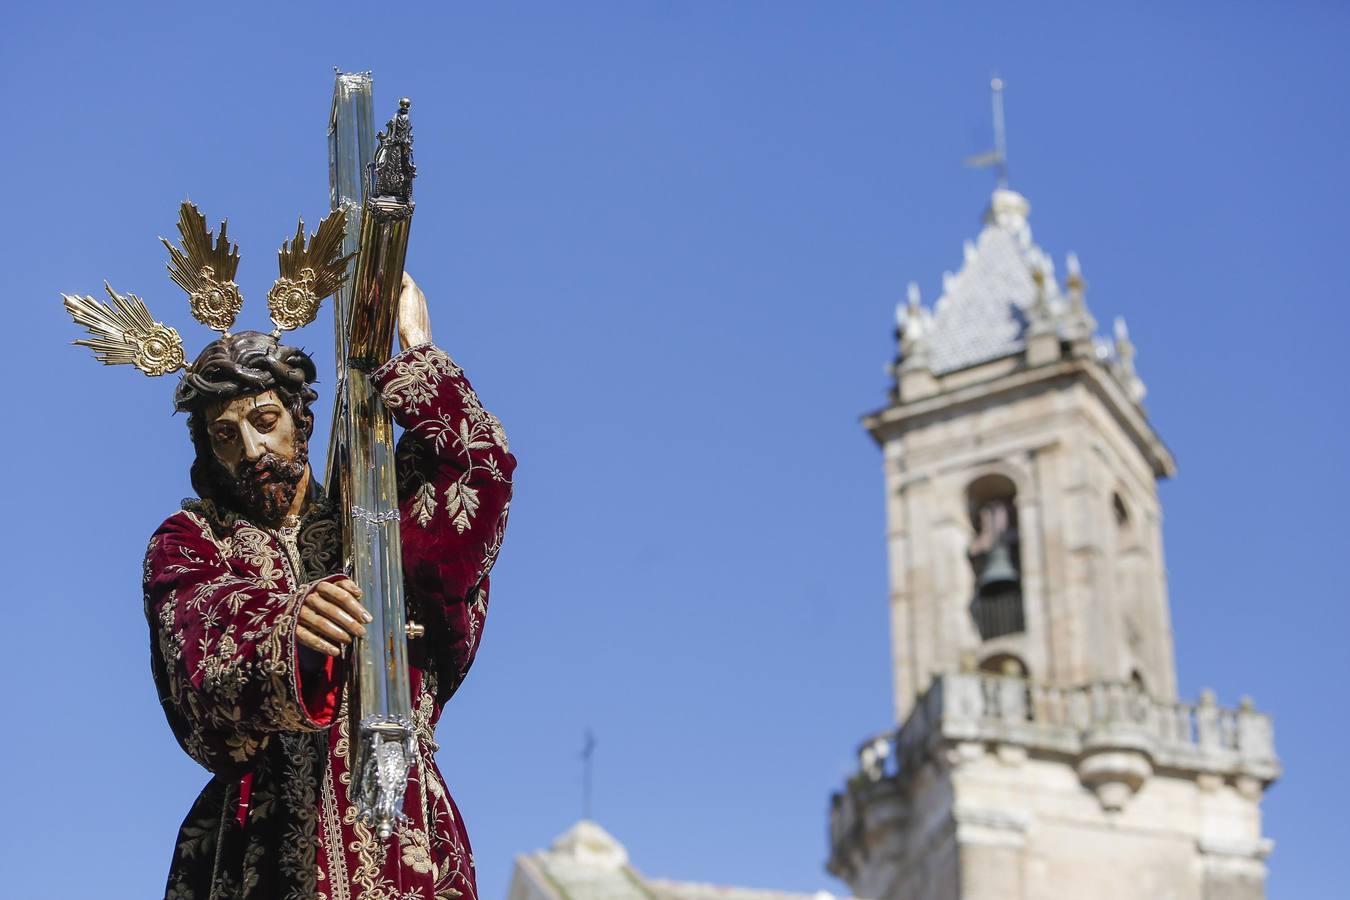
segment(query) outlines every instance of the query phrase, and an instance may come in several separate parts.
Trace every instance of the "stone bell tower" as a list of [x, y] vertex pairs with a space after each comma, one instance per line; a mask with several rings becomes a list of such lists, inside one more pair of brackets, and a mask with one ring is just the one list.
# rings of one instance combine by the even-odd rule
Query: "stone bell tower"
[[890, 403], [863, 421], [882, 450], [890, 559], [890, 618], [897, 727], [862, 743], [858, 771], [832, 800], [828, 867], [860, 897], [894, 900], [1252, 900], [1264, 897], [1265, 859], [1272, 845], [1260, 828], [1261, 793], [1279, 774], [1269, 719], [1246, 702], [1225, 710], [1207, 693], [1196, 704], [1178, 701], [1156, 481], [1175, 474], [1174, 460], [1148, 420], [1127, 329], [1117, 318], [1112, 341], [1098, 336], [1076, 257], [1069, 255], [1062, 284], [1046, 254], [1032, 240], [1027, 199], [1002, 187], [994, 193], [980, 233], [930, 311], [913, 285], [898, 312], [899, 353]]

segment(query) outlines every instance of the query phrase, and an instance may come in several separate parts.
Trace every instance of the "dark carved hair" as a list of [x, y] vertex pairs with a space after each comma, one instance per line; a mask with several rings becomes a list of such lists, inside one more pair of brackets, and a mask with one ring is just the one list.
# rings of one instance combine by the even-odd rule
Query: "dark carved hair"
[[229, 502], [231, 478], [215, 456], [207, 429], [208, 410], [213, 405], [227, 403], [235, 398], [275, 390], [297, 425], [297, 436], [306, 444], [313, 431], [314, 418], [309, 406], [319, 397], [311, 386], [316, 380], [316, 369], [312, 360], [304, 351], [283, 345], [270, 335], [254, 331], [245, 331], [217, 339], [204, 348], [177, 386], [174, 399], [176, 411], [189, 413], [187, 422], [196, 455], [191, 470], [192, 486], [202, 498]]

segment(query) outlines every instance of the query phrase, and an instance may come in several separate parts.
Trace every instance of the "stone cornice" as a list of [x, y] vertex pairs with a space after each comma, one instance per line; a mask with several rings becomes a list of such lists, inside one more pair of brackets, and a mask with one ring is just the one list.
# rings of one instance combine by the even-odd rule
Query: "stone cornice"
[[1085, 357], [1072, 357], [1039, 366], [1022, 366], [989, 379], [943, 391], [909, 402], [898, 402], [862, 417], [862, 422], [877, 443], [882, 444], [911, 429], [923, 426], [968, 408], [997, 401], [1015, 392], [1048, 388], [1058, 382], [1077, 380], [1086, 385], [1140, 450], [1158, 478], [1170, 477], [1176, 470], [1174, 458], [1139, 407], [1128, 399], [1115, 379], [1095, 360]]

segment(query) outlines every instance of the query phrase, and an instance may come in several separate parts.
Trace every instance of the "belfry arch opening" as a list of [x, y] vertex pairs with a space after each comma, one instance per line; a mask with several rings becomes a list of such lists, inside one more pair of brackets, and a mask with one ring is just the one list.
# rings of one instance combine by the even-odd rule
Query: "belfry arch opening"
[[1027, 679], [1030, 673], [1026, 664], [1019, 656], [1009, 653], [996, 653], [981, 660], [978, 667], [980, 672], [1001, 676]]
[[1003, 475], [991, 474], [977, 478], [966, 490], [967, 507], [974, 535], [968, 548], [968, 558], [974, 575], [974, 594], [970, 603], [970, 612], [982, 641], [1025, 631], [1019, 530], [1015, 483]]

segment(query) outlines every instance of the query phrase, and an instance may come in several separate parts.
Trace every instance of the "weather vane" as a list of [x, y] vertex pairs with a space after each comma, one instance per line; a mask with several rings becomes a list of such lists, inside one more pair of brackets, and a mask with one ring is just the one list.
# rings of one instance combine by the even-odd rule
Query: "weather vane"
[[995, 144], [993, 150], [965, 159], [966, 165], [979, 168], [993, 168], [996, 174], [998, 187], [1005, 190], [1008, 186], [1006, 139], [1003, 100], [1004, 81], [995, 73], [990, 82], [991, 91], [994, 137]]

